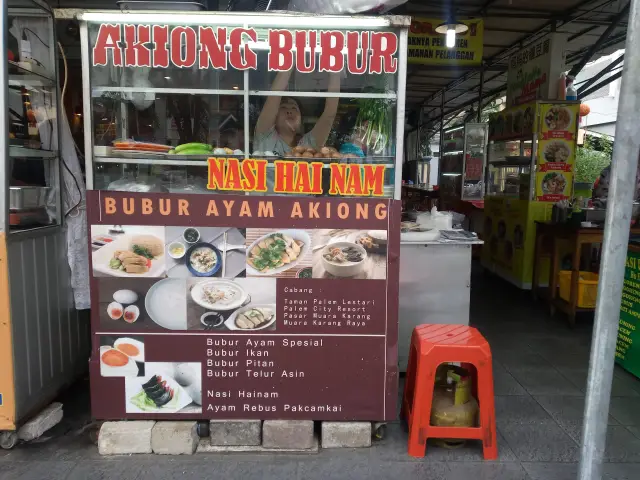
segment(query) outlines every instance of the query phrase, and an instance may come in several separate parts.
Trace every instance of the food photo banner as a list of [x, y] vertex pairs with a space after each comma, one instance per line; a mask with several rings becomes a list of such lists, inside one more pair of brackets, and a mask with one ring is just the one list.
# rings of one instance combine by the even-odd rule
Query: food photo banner
[[397, 393], [397, 352], [400, 203], [390, 199], [229, 195], [190, 195], [87, 191], [87, 208], [90, 232], [93, 353], [90, 363], [92, 414], [99, 419], [235, 419], [390, 420], [395, 418]]
[[269, 29], [266, 39], [260, 39], [256, 29], [239, 27], [233, 28], [201, 26], [135, 25], [123, 24], [100, 24], [92, 52], [93, 66], [140, 67], [167, 68], [171, 67], [190, 68], [197, 65], [199, 69], [244, 70], [257, 69], [258, 61], [257, 52], [264, 48], [268, 49], [268, 71], [287, 71], [293, 68], [305, 74], [315, 71], [342, 72], [346, 67], [351, 74], [368, 74], [396, 73], [398, 65], [398, 36], [392, 32], [369, 31], [299, 30]]

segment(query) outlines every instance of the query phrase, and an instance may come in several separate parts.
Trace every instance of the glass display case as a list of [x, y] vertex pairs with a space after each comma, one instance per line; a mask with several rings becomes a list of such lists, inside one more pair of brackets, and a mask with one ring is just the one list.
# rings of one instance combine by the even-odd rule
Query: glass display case
[[2, 183], [5, 192], [4, 229], [12, 234], [59, 225], [62, 221], [60, 187], [60, 161], [58, 124], [57, 119], [59, 91], [58, 87], [56, 47], [53, 18], [50, 10], [44, 3], [13, 0], [9, 2], [7, 14], [6, 53], [6, 100], [5, 165]]
[[[224, 25], [228, 35], [235, 29], [253, 29], [257, 36], [241, 35], [238, 46], [245, 56], [216, 58], [208, 51], [180, 52], [180, 47], [173, 49], [171, 42], [189, 40], [184, 36], [168, 35], [166, 47], [172, 56], [162, 65], [154, 59], [151, 66], [128, 65], [127, 52], [109, 48], [96, 50], [104, 39], [104, 28], [113, 28], [111, 34], [123, 38], [129, 34], [128, 17], [116, 12], [91, 12], [82, 15], [81, 32], [85, 89], [85, 143], [88, 189], [152, 192], [227, 193], [222, 190], [212, 190], [207, 183], [207, 165], [210, 157], [244, 160], [255, 158], [268, 160], [266, 194], [273, 193], [271, 180], [275, 161], [286, 159], [305, 160], [324, 163], [323, 182], [328, 183], [328, 164], [332, 162], [385, 165], [385, 196], [392, 197], [401, 183], [396, 146], [398, 119], [404, 118], [398, 73], [372, 72], [366, 64], [350, 65], [344, 60], [341, 72], [319, 71], [321, 48], [293, 56], [298, 68], [279, 72], [270, 62], [268, 35], [276, 31], [296, 40], [307, 32], [298, 29], [330, 29], [345, 37], [355, 35], [361, 30], [400, 33], [400, 28], [378, 23], [343, 25], [329, 24], [326, 18], [300, 17], [300, 24], [282, 23], [278, 15], [262, 14], [249, 17], [203, 13], [177, 19], [169, 14], [141, 15], [134, 36], [166, 24], [170, 29], [198, 32], [197, 42], [206, 41], [203, 30], [213, 31], [209, 25]], [[241, 64], [249, 60], [248, 55], [255, 55], [255, 68], [245, 68]], [[291, 118], [277, 125], [278, 108]], [[309, 73], [300, 73], [300, 61], [304, 62]]]
[[464, 165], [462, 179], [462, 200], [473, 201], [482, 200], [484, 196], [484, 171], [486, 159], [486, 155], [488, 128], [488, 124], [482, 123], [469, 123], [465, 125], [464, 144]]
[[484, 167], [486, 159], [486, 150], [488, 125], [483, 123], [468, 123], [464, 125], [444, 130], [442, 145], [442, 151], [440, 163], [440, 190], [443, 202], [443, 208], [450, 209], [456, 209], [456, 203], [461, 200], [481, 200], [484, 195]]

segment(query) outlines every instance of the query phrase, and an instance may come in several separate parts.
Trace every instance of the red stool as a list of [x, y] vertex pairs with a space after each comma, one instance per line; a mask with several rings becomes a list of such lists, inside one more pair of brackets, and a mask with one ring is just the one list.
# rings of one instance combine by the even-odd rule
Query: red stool
[[[436, 325], [424, 324], [413, 329], [402, 406], [402, 417], [407, 420], [409, 431], [408, 454], [414, 457], [424, 457], [428, 438], [480, 439], [483, 443], [483, 451], [485, 460], [496, 460], [498, 455], [496, 440], [496, 431], [492, 366], [492, 356], [488, 342], [475, 328], [461, 325]], [[473, 365], [476, 373], [473, 384], [476, 397], [479, 403], [479, 427], [452, 427], [432, 426], [430, 421], [436, 371], [440, 364], [454, 362]]]

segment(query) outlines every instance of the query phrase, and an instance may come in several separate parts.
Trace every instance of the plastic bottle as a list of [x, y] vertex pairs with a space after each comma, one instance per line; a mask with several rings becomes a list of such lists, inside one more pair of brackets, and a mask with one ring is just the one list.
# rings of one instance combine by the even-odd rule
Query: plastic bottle
[[567, 77], [566, 98], [566, 100], [571, 101], [577, 101], [577, 91], [573, 84], [574, 79], [571, 77]]
[[566, 99], [566, 91], [567, 81], [565, 73], [563, 72], [560, 76], [558, 80], [558, 85], [557, 100], [561, 101]]

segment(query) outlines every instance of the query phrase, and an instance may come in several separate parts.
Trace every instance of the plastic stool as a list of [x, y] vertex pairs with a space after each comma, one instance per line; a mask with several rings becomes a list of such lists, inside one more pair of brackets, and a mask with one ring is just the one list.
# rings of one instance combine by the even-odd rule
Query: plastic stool
[[[435, 325], [425, 324], [417, 327], [413, 330], [402, 405], [402, 417], [406, 419], [409, 427], [408, 455], [415, 457], [424, 457], [428, 438], [478, 439], [483, 441], [483, 452], [485, 460], [496, 460], [498, 455], [497, 447], [492, 366], [492, 356], [488, 342], [475, 328], [461, 325]], [[479, 405], [479, 427], [452, 427], [432, 426], [430, 421], [436, 371], [440, 364], [458, 362], [475, 366], [474, 389]]]

